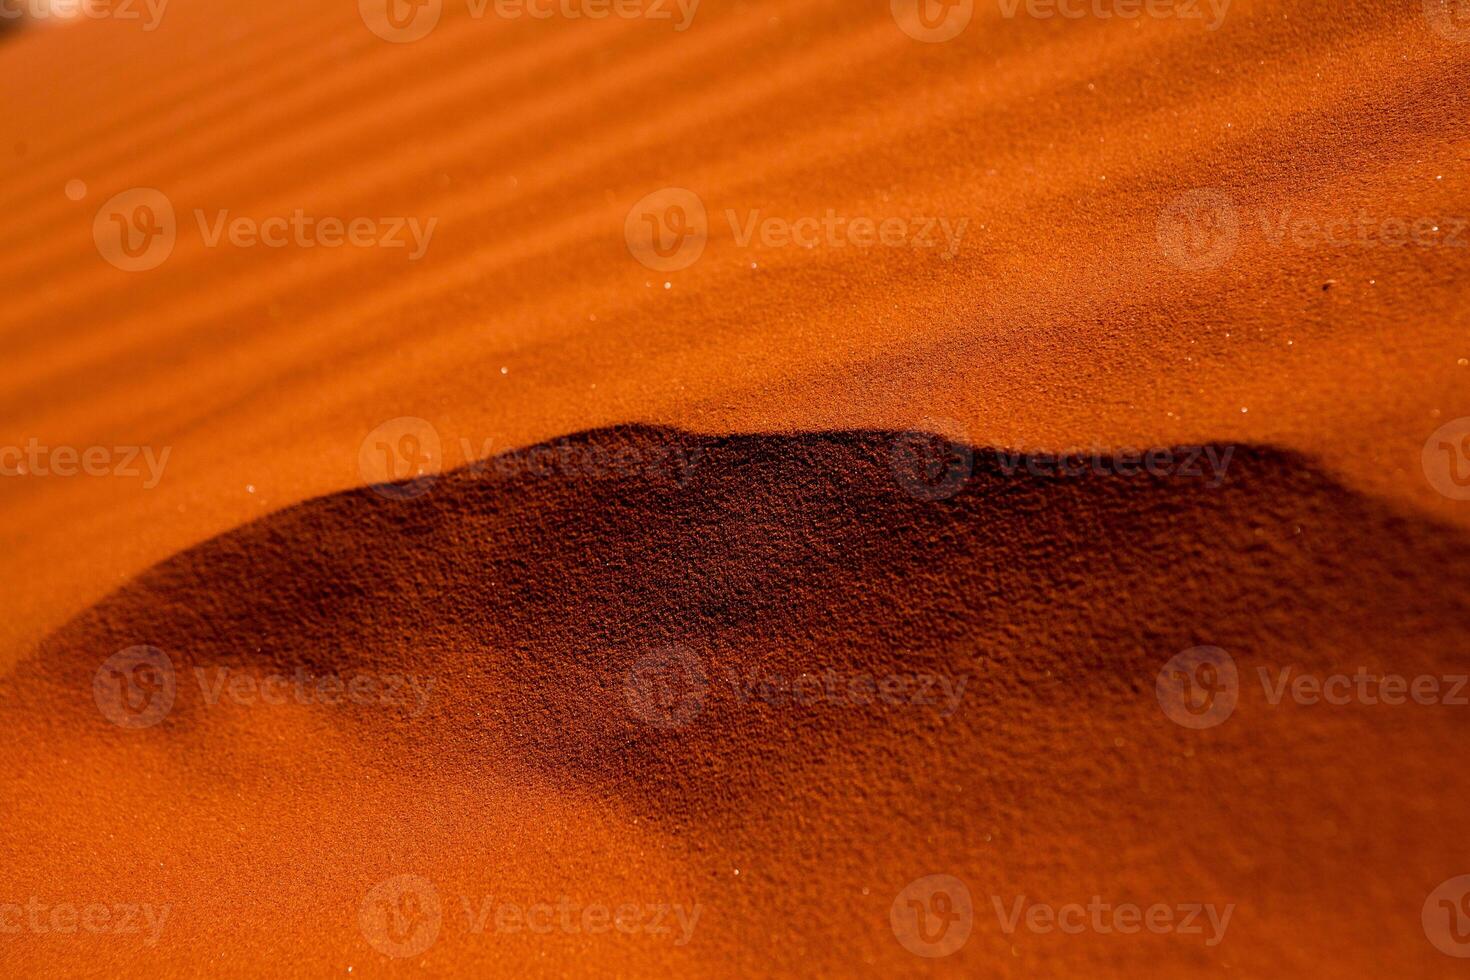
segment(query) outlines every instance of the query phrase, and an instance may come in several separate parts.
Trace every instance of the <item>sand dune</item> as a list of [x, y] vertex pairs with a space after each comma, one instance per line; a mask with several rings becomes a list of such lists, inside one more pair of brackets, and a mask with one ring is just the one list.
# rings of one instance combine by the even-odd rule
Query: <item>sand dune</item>
[[[177, 0], [75, 19], [0, 20], [0, 61], [15, 84], [0, 122], [0, 339], [0, 528], [3, 808], [0, 968], [12, 975], [430, 973], [1129, 975], [1435, 975], [1453, 967], [1455, 899], [1465, 787], [1453, 761], [1463, 708], [1437, 703], [1304, 704], [1296, 679], [1457, 677], [1464, 660], [1470, 442], [1470, 185], [1470, 30], [1452, 0], [1237, 0], [1148, 17], [1046, 16], [1009, 0], [918, 9], [904, 0], [710, 0], [657, 17], [513, 16], [474, 1], [275, 3]], [[1233, 908], [1226, 935], [1108, 931], [1040, 931], [1023, 924], [1097, 895], [1108, 902]], [[966, 883], [974, 924], [960, 949], [905, 931], [950, 921], [931, 874]], [[1172, 447], [1164, 475], [1117, 473], [1121, 447]], [[548, 933], [493, 928], [504, 904], [556, 918]], [[366, 244], [326, 244], [322, 219], [366, 222]], [[636, 905], [636, 928], [580, 927]], [[1206, 702], [1171, 702], [1180, 679], [1214, 692]], [[52, 925], [55, 905], [91, 916], [69, 932]]]
[[[1227, 968], [1253, 975], [1324, 969], [1346, 975], [1433, 971], [1440, 956], [1423, 938], [1418, 907], [1455, 858], [1467, 785], [1449, 745], [1463, 732], [1463, 713], [1452, 706], [1272, 705], [1256, 672], [1450, 674], [1459, 666], [1470, 575], [1464, 535], [1352, 492], [1297, 455], [1263, 447], [1171, 452], [1182, 468], [1170, 475], [1054, 474], [1056, 463], [872, 432], [718, 438], [636, 427], [587, 433], [419, 484], [351, 490], [276, 513], [165, 561], [60, 631], [12, 679], [5, 708], [8, 756], [28, 763], [5, 777], [29, 833], [5, 855], [17, 886], [42, 893], [103, 894], [110, 888], [174, 903], [167, 940], [133, 960], [191, 970], [213, 949], [245, 968], [302, 973], [386, 965], [358, 930], [359, 905], [377, 882], [408, 873], [432, 882], [442, 900], [440, 933], [421, 963], [440, 972], [513, 967], [532, 954], [546, 970], [908, 972], [919, 962], [894, 941], [889, 905], [910, 880], [941, 871], [967, 881], [974, 898], [974, 933], [964, 949], [928, 968], [941, 973], [1136, 975]], [[1007, 933], [993, 903], [1087, 901], [1095, 893], [1113, 900], [1233, 904], [1228, 944], [1193, 936], [1055, 938]], [[692, 941], [474, 933], [464, 900], [557, 901], [699, 905]], [[1228, 649], [1241, 675], [1239, 704], [1226, 723], [1197, 732], [1171, 723], [1155, 697], [1155, 675], [1174, 653], [1205, 644]], [[172, 701], [165, 714], [127, 731], [93, 694], [99, 654], [146, 644], [167, 654]], [[322, 677], [378, 679], [341, 704], [322, 704]], [[35, 940], [12, 951], [25, 969], [52, 960], [56, 947]], [[1184, 472], [1188, 458], [1226, 460], [1223, 471]], [[883, 698], [862, 679], [897, 678]]]

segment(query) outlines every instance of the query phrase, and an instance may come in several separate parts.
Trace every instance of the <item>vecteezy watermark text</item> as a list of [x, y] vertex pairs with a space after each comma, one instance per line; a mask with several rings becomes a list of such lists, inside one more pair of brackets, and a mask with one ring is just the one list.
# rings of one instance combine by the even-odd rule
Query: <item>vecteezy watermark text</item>
[[[461, 436], [457, 442], [464, 473], [476, 478], [636, 479], [685, 487], [705, 454], [700, 446], [630, 442], [613, 446], [561, 437], [549, 443], [493, 454], [495, 438], [473, 439]], [[444, 440], [432, 422], [413, 416], [401, 416], [376, 425], [363, 439], [358, 449], [358, 471], [365, 484], [380, 496], [407, 501], [430, 491], [445, 465]]]
[[[460, 894], [458, 904], [463, 914], [464, 932], [472, 936], [516, 934], [641, 937], [682, 947], [689, 944], [705, 907], [699, 902], [585, 901], [565, 895], [552, 899], [526, 901], [496, 896]], [[403, 874], [379, 882], [365, 894], [359, 910], [359, 924], [364, 937], [372, 948], [391, 958], [403, 959], [418, 956], [433, 946], [448, 925], [444, 904], [433, 882], [419, 875]]]
[[226, 667], [194, 667], [193, 672], [206, 704], [213, 706], [224, 700], [240, 706], [299, 704], [386, 706], [413, 705], [410, 717], [417, 717], [425, 709], [437, 679], [408, 674], [363, 672], [317, 674], [298, 666], [291, 674], [272, 672], [259, 675]]
[[775, 707], [828, 705], [850, 708], [861, 708], [879, 705], [894, 707], [933, 707], [941, 717], [948, 718], [956, 711], [971, 678], [928, 673], [846, 674], [828, 669], [820, 673], [801, 673], [791, 678], [766, 670], [749, 670], [742, 675], [733, 668], [726, 668], [724, 674], [739, 703], [761, 702]]
[[[387, 217], [358, 216], [348, 217], [309, 215], [301, 208], [263, 218], [234, 214], [228, 209], [207, 210], [195, 208], [192, 213], [204, 248], [338, 249], [342, 248], [404, 250], [408, 261], [417, 261], [426, 255], [439, 219], [401, 216]], [[180, 237], [179, 221], [171, 198], [155, 188], [132, 188], [113, 196], [100, 207], [93, 219], [93, 238], [98, 251], [107, 262], [124, 271], [139, 272], [157, 268], [170, 257]]]
[[[227, 666], [196, 666], [191, 670], [204, 706], [214, 707], [224, 703], [245, 707], [296, 704], [334, 706], [344, 704], [384, 708], [411, 707], [410, 717], [417, 717], [425, 710], [436, 683], [436, 677], [358, 670], [346, 672], [316, 672], [300, 666], [289, 672], [248, 670]], [[155, 726], [170, 714], [180, 694], [179, 674], [169, 653], [152, 645], [137, 645], [117, 652], [105, 660], [93, 676], [93, 695], [99, 711], [108, 720], [124, 729], [141, 729]]]
[[555, 900], [525, 903], [495, 899], [491, 896], [472, 897], [464, 894], [459, 898], [469, 932], [478, 935], [488, 932], [506, 935], [525, 933], [545, 935], [555, 932], [569, 935], [617, 933], [669, 939], [674, 946], [685, 946], [690, 942], [703, 909], [701, 903], [630, 903], [610, 904], [599, 902], [582, 903], [564, 895]]
[[172, 906], [168, 904], [134, 903], [125, 902], [109, 903], [46, 902], [32, 895], [25, 903], [12, 902], [0, 903], [0, 934], [73, 935], [84, 933], [95, 936], [141, 936], [145, 946], [152, 947], [156, 944], [171, 914]]
[[1039, 20], [1058, 18], [1073, 20], [1093, 19], [1102, 20], [1134, 20], [1142, 18], [1161, 20], [1208, 20], [1204, 27], [1213, 32], [1221, 27], [1229, 10], [1231, 0], [997, 0], [1003, 18], [1011, 21], [1020, 15]]
[[[1222, 27], [1232, 0], [994, 0], [1003, 20], [1013, 21], [1021, 17], [1036, 20], [1136, 20], [1143, 18], [1158, 20], [1203, 21], [1207, 30], [1213, 31]], [[941, 43], [958, 37], [970, 23], [981, 0], [890, 0], [891, 13], [899, 28], [915, 40], [930, 43]]]
[[[1176, 480], [1201, 480], [1208, 489], [1222, 487], [1236, 447], [1208, 445], [1146, 449], [1092, 447], [1060, 451], [1026, 451], [1020, 448], [997, 450], [993, 454], [997, 469], [1005, 478], [1025, 474], [1037, 479], [1060, 480], [1089, 476], [1127, 478], [1146, 477]], [[913, 429], [896, 435], [890, 448], [890, 467], [900, 487], [912, 498], [925, 501], [943, 501], [957, 495], [974, 476], [978, 455], [967, 443], [963, 425], [953, 420], [930, 419], [937, 429]]]
[[25, 18], [36, 21], [58, 20], [63, 21], [82, 19], [94, 20], [141, 21], [141, 29], [147, 33], [158, 29], [170, 0], [0, 0], [0, 22]]
[[1026, 453], [1020, 450], [998, 450], [995, 456], [1003, 475], [1013, 476], [1023, 471], [1033, 477], [1045, 479], [1077, 478], [1088, 475], [1129, 477], [1143, 475], [1162, 478], [1202, 479], [1209, 488], [1217, 488], [1222, 485], [1235, 450], [1233, 446], [1219, 447], [1209, 445], [1178, 448], [1124, 449], [1091, 448], [1057, 453], [1041, 452]]
[[[32, 436], [24, 446], [0, 446], [0, 477], [71, 477], [81, 475], [93, 477], [143, 478], [143, 489], [153, 489], [160, 481], [172, 450], [171, 446], [156, 448], [152, 446], [47, 446]], [[140, 460], [146, 471], [138, 469]]]
[[1030, 901], [1023, 894], [1008, 902], [998, 895], [992, 895], [991, 900], [1003, 932], [1009, 936], [1021, 928], [1036, 934], [1061, 933], [1074, 936], [1083, 933], [1131, 935], [1146, 932], [1157, 935], [1203, 936], [1204, 946], [1213, 947], [1222, 942], [1236, 906], [1233, 902], [1220, 907], [1212, 903], [1154, 903], [1144, 906], [1129, 902], [1113, 904], [1094, 894], [1086, 904], [1073, 902], [1056, 905]]
[[[826, 207], [820, 215], [772, 215], [759, 208], [748, 209], [727, 208], [722, 214], [735, 247], [830, 249], [906, 248], [932, 250], [947, 260], [958, 254], [971, 219], [918, 215], [877, 215], [847, 214]], [[644, 267], [662, 272], [678, 271], [692, 266], [703, 255], [710, 232], [710, 216], [702, 199], [688, 188], [666, 187], [648, 194], [632, 206], [625, 219], [624, 234], [629, 251]]]
[[[672, 23], [674, 32], [684, 32], [691, 26], [701, 0], [465, 0], [469, 19], [479, 21], [490, 15], [501, 20], [516, 21], [523, 20], [544, 21], [553, 19], [602, 21], [610, 18]], [[443, 15], [444, 0], [359, 0], [359, 14], [368, 29], [382, 39], [394, 43], [412, 43], [427, 37], [438, 25]]]
[[[1349, 672], [1311, 672], [1294, 665], [1258, 666], [1253, 670], [1266, 704], [1274, 708], [1287, 701], [1302, 707], [1394, 707], [1406, 705], [1461, 707], [1470, 706], [1470, 674], [1408, 674], [1374, 671], [1362, 665]], [[1176, 655], [1161, 669], [1156, 678], [1156, 697], [1165, 715], [1180, 726], [1196, 729], [1213, 728], [1225, 722], [1234, 712], [1245, 690], [1234, 658], [1222, 647], [1198, 646]]]
[[[923, 672], [897, 673], [843, 672], [831, 669], [786, 676], [766, 668], [751, 668], [742, 672], [729, 666], [722, 672], [738, 706], [758, 703], [774, 707], [832, 707], [847, 710], [882, 708], [916, 708], [934, 711], [946, 719], [956, 712], [971, 678]], [[714, 686], [702, 659], [690, 650], [667, 646], [644, 655], [624, 673], [623, 689], [631, 714], [638, 720], [658, 728], [673, 729], [685, 727], [700, 714]]]
[[1230, 194], [1217, 188], [1198, 188], [1176, 196], [1160, 210], [1156, 229], [1157, 241], [1166, 260], [1187, 272], [1218, 269], [1233, 257], [1245, 235], [1258, 230], [1260, 241], [1268, 248], [1323, 249], [1470, 248], [1470, 217], [1463, 215], [1386, 215], [1369, 213], [1365, 208], [1353, 213], [1311, 217], [1295, 214], [1291, 209], [1241, 208]]

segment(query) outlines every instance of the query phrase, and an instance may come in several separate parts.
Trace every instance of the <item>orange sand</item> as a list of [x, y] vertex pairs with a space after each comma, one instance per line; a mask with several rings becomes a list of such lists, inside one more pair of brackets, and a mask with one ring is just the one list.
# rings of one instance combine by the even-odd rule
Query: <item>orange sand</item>
[[[0, 196], [7, 385], [0, 397], [0, 447], [168, 447], [156, 488], [139, 477], [1, 477], [5, 758], [4, 903], [169, 903], [161, 938], [0, 933], [6, 974], [237, 975], [745, 972], [1135, 976], [1229, 969], [1243, 975], [1440, 975], [1457, 965], [1426, 938], [1419, 909], [1438, 883], [1463, 873], [1467, 787], [1455, 759], [1465, 708], [1266, 705], [1256, 668], [1449, 674], [1465, 662], [1468, 505], [1435, 490], [1420, 458], [1431, 432], [1470, 413], [1470, 250], [1444, 241], [1470, 206], [1470, 46], [1434, 30], [1420, 3], [1237, 0], [1216, 32], [1192, 21], [1006, 18], [990, 3], [950, 42], [913, 41], [882, 2], [704, 0], [687, 32], [650, 20], [475, 18], [456, 0], [422, 41], [393, 45], [369, 32], [356, 6], [173, 1], [155, 32], [120, 19], [31, 25], [0, 36], [12, 92], [0, 149], [12, 165]], [[628, 671], [673, 645], [711, 668], [970, 675], [957, 712], [734, 705], [720, 672], [697, 719], [670, 730], [629, 715]], [[980, 470], [954, 498], [916, 499], [889, 465], [896, 432], [914, 428], [990, 448], [1237, 446], [1230, 482], [1046, 479]], [[566, 465], [534, 478], [459, 472], [407, 501], [372, 493], [375, 429], [405, 415], [433, 425], [440, 471], [573, 433], [661, 460], [670, 446], [722, 436], [681, 483], [659, 469], [615, 477]], [[193, 667], [411, 673], [437, 680], [422, 715], [359, 706], [201, 704]], [[1180, 935], [1004, 934], [990, 899], [1085, 903], [1095, 893], [1115, 902], [1236, 904], [1224, 942]], [[646, 936], [471, 933], [460, 897], [533, 904], [566, 895], [582, 903], [701, 904], [689, 944]], [[438, 219], [429, 249], [207, 247], [194, 210], [263, 219], [279, 215]], [[968, 220], [961, 248], [740, 244], [725, 215], [818, 219]], [[1203, 732], [1171, 724], [1154, 696], [1154, 676], [1175, 653], [1204, 643], [1231, 651], [1244, 681], [1234, 717]], [[166, 650], [181, 674], [179, 703], [158, 726], [128, 732], [99, 713], [91, 683], [104, 659], [140, 643]], [[934, 873], [962, 878], [974, 896], [974, 935], [950, 957], [917, 958], [896, 939], [889, 908], [910, 881]], [[93, 220], [116, 193], [155, 187], [178, 212], [177, 245], [158, 268], [126, 273], [99, 256]], [[710, 215], [705, 252], [686, 269], [648, 269], [624, 239], [633, 204], [667, 186], [694, 191]], [[431, 880], [443, 902], [439, 939], [416, 956], [385, 957], [359, 919], [370, 890], [400, 873]], [[1229, 256], [1193, 269], [1160, 227], [1199, 188], [1226, 195], [1241, 225]], [[1283, 227], [1359, 218], [1442, 227], [1431, 246], [1314, 245]]]

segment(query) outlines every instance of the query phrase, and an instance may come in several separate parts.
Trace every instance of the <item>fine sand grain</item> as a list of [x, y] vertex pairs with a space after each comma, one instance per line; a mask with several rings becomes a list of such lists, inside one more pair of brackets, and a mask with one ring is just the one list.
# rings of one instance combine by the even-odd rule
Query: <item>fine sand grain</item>
[[[0, 27], [0, 62], [13, 82], [0, 125], [0, 326], [7, 382], [0, 389], [0, 744], [0, 974], [22, 976], [498, 975], [1437, 976], [1470, 951], [1467, 781], [1461, 763], [1470, 604], [1470, 25], [1448, 0], [1234, 0], [1219, 17], [1037, 17], [1004, 1], [960, 3], [969, 22], [940, 42], [903, 0], [707, 0], [671, 18], [513, 17], [447, 0], [431, 30], [409, 42], [373, 2], [172, 0], [154, 25], [113, 15]], [[1171, 702], [1179, 680], [1205, 684], [1217, 701]], [[1398, 703], [1355, 675], [1403, 677]], [[1130, 902], [1157, 927], [1117, 929]]]

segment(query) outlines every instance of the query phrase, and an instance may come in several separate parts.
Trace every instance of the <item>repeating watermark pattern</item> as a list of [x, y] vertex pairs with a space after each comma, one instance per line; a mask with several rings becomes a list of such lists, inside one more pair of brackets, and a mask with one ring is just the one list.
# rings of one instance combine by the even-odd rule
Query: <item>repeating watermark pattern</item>
[[1437, 33], [1451, 41], [1458, 43], [1470, 43], [1470, 0], [1423, 0], [1424, 15], [1431, 28]]
[[1231, 0], [997, 0], [1003, 19], [1013, 20], [1020, 16], [1041, 20], [1059, 19], [1136, 20], [1142, 18], [1161, 20], [1202, 21], [1207, 30], [1216, 31], [1222, 26], [1230, 8]]
[[1461, 417], [1446, 423], [1434, 432], [1424, 444], [1421, 457], [1422, 469], [1430, 485], [1445, 497], [1455, 500], [1470, 500], [1470, 417]]
[[79, 476], [141, 479], [143, 489], [153, 489], [160, 483], [172, 451], [172, 446], [159, 447], [134, 445], [120, 446], [50, 446], [31, 436], [24, 446], [0, 446], [0, 477], [70, 477]]
[[974, 16], [974, 0], [890, 0], [891, 13], [899, 28], [907, 35], [915, 40], [927, 43], [941, 43], [954, 39], [964, 32]]
[[1239, 695], [1239, 678], [1235, 662], [1228, 652], [1216, 646], [1197, 646], [1175, 655], [1159, 672], [1156, 678], [1156, 697], [1164, 713], [1169, 719], [1186, 728], [1205, 729], [1220, 725], [1234, 713]]
[[941, 958], [959, 951], [969, 939], [974, 925], [974, 909], [970, 891], [963, 881], [948, 874], [933, 874], [916, 879], [902, 889], [890, 906], [890, 924], [896, 938], [903, 947], [915, 955], [927, 958]]
[[1031, 901], [1023, 895], [1007, 900], [992, 894], [991, 901], [1003, 932], [1011, 936], [1022, 928], [1031, 933], [1043, 935], [1058, 932], [1067, 935], [1078, 935], [1083, 933], [1132, 935], [1144, 932], [1155, 935], [1199, 936], [1207, 947], [1217, 946], [1223, 941], [1236, 905], [1189, 902], [1171, 904], [1158, 902], [1144, 906], [1131, 902], [1111, 903], [1094, 894], [1086, 904], [1075, 902], [1058, 905]]
[[177, 682], [175, 668], [169, 655], [160, 649], [146, 645], [138, 645], [113, 653], [95, 672], [93, 680], [94, 700], [105, 719], [122, 728], [133, 730], [149, 728], [163, 720], [173, 707], [177, 691]]
[[934, 502], [950, 499], [961, 491], [973, 475], [975, 455], [963, 426], [954, 419], [925, 419], [923, 427], [901, 433], [895, 438], [890, 450], [890, 467], [899, 486], [908, 495], [919, 501]]
[[[701, 0], [466, 0], [468, 18], [477, 21], [490, 17], [512, 21], [580, 20], [601, 21], [607, 18], [669, 23], [675, 32], [686, 32], [693, 22]], [[412, 43], [427, 37], [440, 23], [443, 13], [443, 0], [359, 0], [359, 13], [365, 25], [378, 37], [394, 43]]]
[[[302, 208], [261, 219], [252, 216], [234, 215], [228, 208], [211, 211], [195, 208], [191, 213], [205, 248], [327, 249], [350, 248], [405, 249], [407, 261], [417, 261], [426, 255], [439, 219], [412, 217], [342, 217], [308, 215]], [[113, 196], [98, 209], [93, 222], [93, 238], [99, 253], [107, 262], [126, 272], [141, 272], [159, 268], [173, 253], [181, 232], [172, 200], [156, 188], [134, 188]]]
[[0, 0], [0, 23], [25, 19], [36, 21], [112, 20], [139, 23], [143, 31], [152, 32], [160, 26], [170, 0]]
[[1448, 956], [1459, 958], [1470, 958], [1470, 873], [1448, 879], [1436, 886], [1426, 898], [1421, 911], [1421, 923], [1426, 937], [1436, 949]]
[[[191, 672], [204, 706], [214, 707], [224, 703], [241, 707], [295, 705], [351, 705], [392, 708], [411, 707], [410, 717], [418, 717], [425, 709], [436, 685], [436, 678], [406, 674], [363, 671], [318, 673], [299, 666], [289, 673], [274, 671], [258, 673], [227, 666], [195, 666]], [[170, 656], [158, 647], [139, 645], [115, 653], [100, 666], [93, 678], [93, 697], [104, 718], [125, 729], [140, 729], [155, 726], [170, 714], [179, 696], [179, 674]]]
[[[466, 935], [606, 935], [639, 936], [681, 947], [690, 944], [704, 908], [701, 903], [666, 902], [582, 901], [563, 894], [554, 900], [517, 901], [486, 895], [458, 895]], [[450, 924], [437, 889], [431, 881], [418, 875], [402, 874], [382, 881], [367, 892], [359, 908], [359, 924], [364, 938], [376, 951], [396, 960], [417, 957], [431, 948]]]
[[139, 937], [144, 946], [151, 948], [157, 944], [172, 912], [172, 905], [164, 904], [120, 902], [108, 903], [49, 902], [31, 895], [25, 902], [0, 902], [0, 934], [67, 935], [118, 936]]
[[1160, 212], [1157, 223], [1157, 241], [1166, 260], [1183, 270], [1196, 272], [1218, 269], [1234, 256], [1245, 233], [1258, 228], [1260, 240], [1266, 247], [1307, 249], [1470, 248], [1470, 217], [1459, 215], [1427, 216], [1374, 215], [1363, 209], [1352, 215], [1340, 215], [1326, 219], [1296, 216], [1290, 209], [1241, 209], [1226, 191], [1204, 188], [1188, 191], [1172, 199]]
[[699, 657], [686, 650], [673, 647], [654, 651], [644, 656], [625, 672], [623, 680], [624, 697], [633, 715], [651, 726], [662, 729], [677, 729], [685, 727], [697, 717], [703, 708], [709, 685], [708, 676]]
[[[458, 438], [457, 445], [463, 470], [472, 477], [586, 479], [644, 479], [654, 483], [687, 487], [704, 456], [704, 447], [679, 444], [627, 444], [612, 446], [578, 441], [565, 437], [517, 451], [494, 454], [494, 439]], [[359, 445], [358, 470], [364, 482], [376, 493], [394, 500], [412, 499], [428, 492], [447, 465], [440, 433], [433, 424], [419, 417], [406, 416], [388, 420], [373, 429]]]
[[940, 717], [949, 718], [957, 710], [971, 678], [929, 673], [847, 674], [828, 669], [820, 673], [801, 673], [794, 677], [787, 677], [765, 670], [749, 671], [743, 676], [733, 668], [725, 668], [725, 678], [741, 704], [759, 702], [773, 707], [800, 706], [831, 706], [840, 708], [897, 707], [915, 707], [935, 710]]
[[[757, 246], [767, 249], [794, 247], [806, 249], [885, 248], [932, 249], [948, 260], [958, 254], [970, 220], [924, 216], [875, 216], [843, 214], [829, 207], [822, 214], [793, 217], [769, 214], [760, 209], [730, 209], [721, 212], [735, 247], [745, 249]], [[631, 255], [651, 271], [670, 272], [689, 268], [702, 256], [710, 234], [710, 217], [701, 197], [686, 188], [668, 186], [652, 193], [637, 201], [625, 217], [625, 239]]]
[[[1258, 666], [1255, 670], [1265, 704], [1274, 708], [1287, 701], [1302, 707], [1391, 706], [1405, 705], [1470, 707], [1470, 674], [1428, 674], [1408, 675], [1392, 672], [1375, 672], [1362, 665], [1349, 672], [1320, 673], [1303, 670], [1296, 665]], [[1233, 715], [1244, 689], [1234, 659], [1221, 647], [1199, 646], [1174, 656], [1156, 677], [1156, 697], [1167, 718], [1184, 727], [1198, 729], [1217, 727]]]

